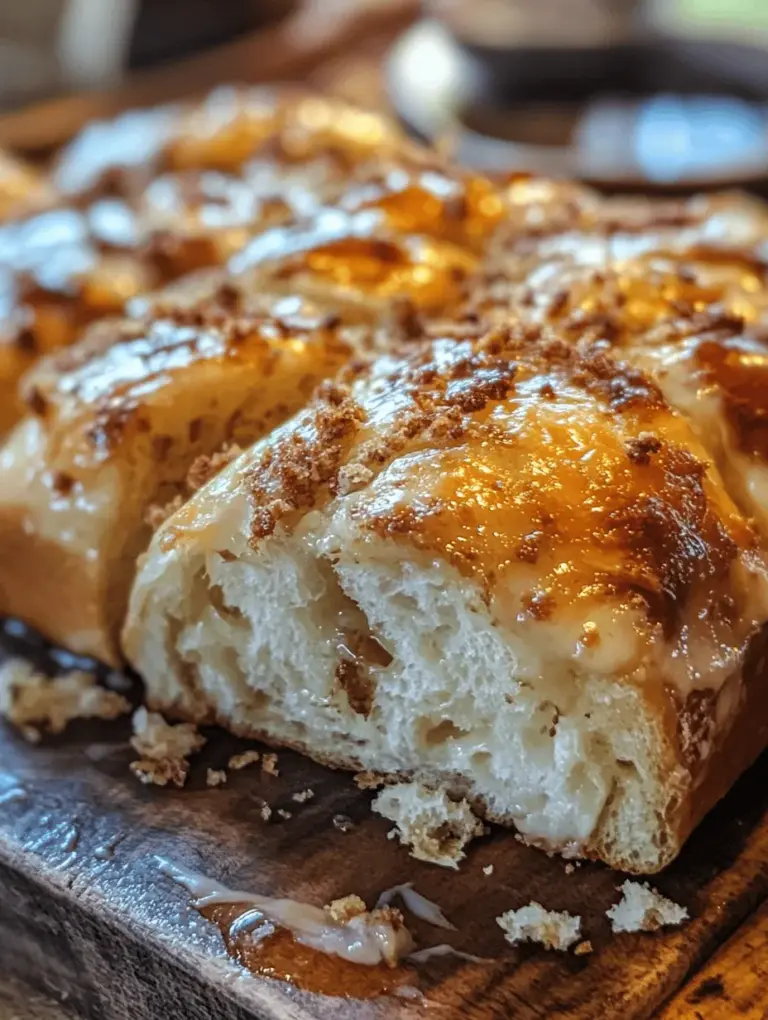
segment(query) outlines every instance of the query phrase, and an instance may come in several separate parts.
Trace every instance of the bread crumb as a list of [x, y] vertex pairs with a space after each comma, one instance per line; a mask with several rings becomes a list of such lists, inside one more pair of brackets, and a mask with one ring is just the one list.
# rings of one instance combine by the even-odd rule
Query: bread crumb
[[494, 866], [495, 865], [491, 864], [486, 866], [482, 869], [484, 874], [488, 876], [492, 875], [494, 871]]
[[505, 939], [512, 945], [527, 942], [539, 943], [547, 949], [564, 951], [580, 939], [581, 925], [581, 917], [564, 912], [548, 911], [536, 901], [532, 901], [520, 909], [507, 911], [496, 919], [505, 934]]
[[289, 820], [293, 817], [291, 812], [285, 809], [279, 808], [276, 813], [279, 817], [285, 820]]
[[42, 731], [61, 733], [70, 721], [80, 718], [97, 718], [111, 720], [130, 711], [131, 705], [125, 697], [98, 685], [94, 674], [77, 670], [51, 678], [35, 670], [31, 663], [21, 658], [12, 658], [0, 665], [0, 714], [18, 727], [25, 738], [34, 743], [39, 741]]
[[262, 770], [266, 773], [273, 776], [278, 776], [279, 772], [277, 766], [277, 760], [278, 762], [277, 754], [273, 753], [267, 753], [262, 756]]
[[385, 777], [381, 774], [370, 771], [362, 771], [354, 775], [354, 781], [358, 788], [362, 790], [377, 789], [386, 783]]
[[325, 911], [332, 921], [342, 925], [346, 924], [354, 917], [360, 916], [367, 913], [367, 907], [362, 898], [356, 895], [348, 895], [348, 896], [335, 900], [324, 908]]
[[402, 912], [388, 905], [376, 908], [369, 912], [365, 903], [360, 896], [352, 894], [333, 901], [323, 909], [330, 929], [349, 929], [344, 941], [349, 941], [350, 935], [354, 935], [354, 944], [363, 949], [373, 943], [377, 948], [382, 962], [391, 967], [395, 967], [401, 958], [408, 955], [414, 948], [414, 942], [404, 922]]
[[272, 810], [270, 806], [265, 802], [260, 805], [260, 814], [261, 818], [264, 822], [268, 822], [270, 819], [272, 814]]
[[173, 725], [167, 723], [159, 713], [149, 712], [142, 705], [133, 715], [133, 734], [130, 745], [142, 756], [140, 760], [130, 764], [131, 771], [144, 783], [165, 786], [170, 782], [179, 787], [185, 784], [189, 770], [188, 757], [203, 746], [206, 741], [193, 724], [185, 723]]
[[473, 814], [466, 800], [452, 801], [443, 790], [431, 790], [416, 781], [388, 787], [379, 793], [372, 806], [374, 811], [396, 823], [395, 833], [399, 836], [401, 843], [409, 845], [415, 858], [447, 867], [458, 868], [458, 862], [465, 858], [464, 848], [472, 839], [484, 833], [484, 826]]
[[206, 782], [208, 787], [215, 787], [226, 783], [227, 779], [227, 774], [225, 770], [216, 770], [209, 768], [207, 770]]
[[593, 946], [590, 940], [583, 940], [576, 945], [573, 951], [575, 956], [579, 956], [591, 954], [593, 951]]
[[230, 757], [227, 767], [231, 770], [240, 770], [250, 765], [259, 761], [261, 756], [259, 752], [255, 750], [247, 750]]
[[141, 759], [130, 763], [129, 768], [139, 781], [146, 785], [152, 784], [164, 787], [170, 783], [178, 787], [184, 787], [189, 771], [189, 762], [185, 759], [166, 758], [161, 760]]
[[567, 862], [564, 869], [566, 875], [570, 875], [574, 873], [576, 869], [574, 864], [570, 862]]
[[314, 798], [315, 795], [313, 790], [308, 788], [302, 791], [292, 794], [292, 800], [298, 803], [304, 803]]
[[343, 833], [347, 833], [351, 831], [355, 828], [355, 824], [350, 817], [341, 814], [333, 815], [332, 823], [335, 828]]
[[149, 712], [143, 705], [133, 714], [133, 735], [130, 743], [138, 753], [145, 757], [155, 761], [170, 758], [185, 758], [201, 748], [207, 741], [197, 730], [196, 726], [190, 723], [168, 724], [159, 713]]
[[689, 918], [688, 910], [665, 897], [648, 884], [627, 880], [619, 887], [622, 892], [622, 899], [606, 911], [614, 933], [643, 931], [648, 932], [656, 931], [663, 927], [679, 925]]

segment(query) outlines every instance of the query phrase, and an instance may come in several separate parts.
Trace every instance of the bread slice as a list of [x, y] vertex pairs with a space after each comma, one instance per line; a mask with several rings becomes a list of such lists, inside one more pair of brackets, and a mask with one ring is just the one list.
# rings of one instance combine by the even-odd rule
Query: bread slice
[[768, 693], [764, 676], [768, 575], [760, 540], [725, 491], [722, 478], [685, 419], [671, 410], [649, 378], [591, 348], [565, 342], [548, 331], [499, 327], [479, 340], [438, 340], [404, 358], [388, 358], [323, 390], [312, 405], [229, 465], [156, 533], [133, 588], [123, 648], [145, 681], [149, 706], [188, 720], [221, 723], [236, 732], [295, 747], [331, 765], [406, 776], [469, 798], [491, 818], [516, 826], [528, 842], [568, 854], [595, 857], [632, 872], [654, 872], [674, 858], [691, 829], [768, 741]]
[[57, 643], [113, 664], [118, 661], [117, 641], [137, 556], [150, 540], [152, 513], [186, 494], [190, 468], [199, 476], [211, 471], [208, 457], [235, 444], [247, 445], [304, 404], [317, 384], [346, 362], [351, 349], [338, 326], [329, 329], [320, 316], [300, 323], [212, 314], [208, 322], [202, 312], [190, 320], [167, 318], [150, 322], [118, 320], [97, 324], [81, 343], [40, 364], [26, 382], [30, 415], [15, 428], [0, 453], [0, 614], [20, 617]]

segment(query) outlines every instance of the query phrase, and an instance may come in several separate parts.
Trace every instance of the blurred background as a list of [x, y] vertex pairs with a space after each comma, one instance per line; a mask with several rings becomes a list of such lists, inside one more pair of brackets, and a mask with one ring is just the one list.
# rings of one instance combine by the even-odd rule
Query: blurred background
[[432, 141], [461, 160], [490, 171], [517, 168], [580, 177], [608, 189], [638, 188], [675, 191], [737, 183], [764, 191], [768, 180], [768, 0], [141, 0], [139, 0], [0, 0], [0, 144], [40, 152], [67, 139], [87, 118], [110, 115], [123, 108], [199, 93], [222, 81], [299, 80], [397, 115], [418, 135]]

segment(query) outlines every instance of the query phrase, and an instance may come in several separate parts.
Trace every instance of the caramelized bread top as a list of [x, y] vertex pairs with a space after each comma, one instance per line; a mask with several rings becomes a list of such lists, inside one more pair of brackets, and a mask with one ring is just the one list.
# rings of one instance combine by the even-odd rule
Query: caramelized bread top
[[170, 106], [143, 111], [133, 110], [111, 121], [89, 124], [59, 156], [53, 179], [63, 193], [73, 195], [113, 194], [130, 195], [144, 189], [148, 179], [165, 170], [211, 169], [239, 173], [248, 161], [266, 160], [292, 166], [321, 160], [338, 178], [359, 161], [410, 147], [394, 125], [382, 117], [296, 89], [240, 88], [223, 87], [212, 92], [198, 106]]
[[[272, 533], [300, 528], [309, 511], [320, 508], [343, 519], [355, 533], [405, 547], [400, 555], [436, 555], [479, 585], [498, 619], [507, 626], [533, 628], [582, 667], [628, 676], [655, 657], [659, 676], [686, 695], [696, 687], [718, 688], [739, 665], [768, 608], [768, 571], [757, 533], [728, 495], [721, 476], [684, 418], [671, 409], [650, 377], [590, 347], [571, 344], [548, 330], [500, 327], [479, 338], [437, 340], [404, 357], [380, 359], [371, 370], [348, 370], [346, 383], [325, 385], [309, 409], [233, 465], [228, 484], [247, 489], [251, 503], [251, 540], [257, 544]], [[198, 514], [194, 502], [171, 523], [169, 540], [206, 525], [207, 513]]]

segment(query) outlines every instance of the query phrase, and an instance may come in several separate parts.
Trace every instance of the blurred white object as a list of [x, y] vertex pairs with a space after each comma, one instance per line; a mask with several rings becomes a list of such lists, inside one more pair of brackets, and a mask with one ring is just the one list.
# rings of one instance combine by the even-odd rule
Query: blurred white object
[[126, 62], [138, 0], [68, 0], [62, 17], [57, 50], [59, 65], [63, 79], [72, 86], [95, 87], [108, 85], [118, 80]]
[[10, 105], [72, 88], [102, 86], [111, 83], [122, 73], [139, 0], [22, 0], [14, 3], [0, 3], [0, 105]]

